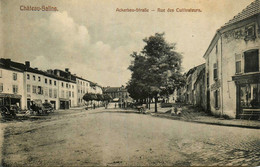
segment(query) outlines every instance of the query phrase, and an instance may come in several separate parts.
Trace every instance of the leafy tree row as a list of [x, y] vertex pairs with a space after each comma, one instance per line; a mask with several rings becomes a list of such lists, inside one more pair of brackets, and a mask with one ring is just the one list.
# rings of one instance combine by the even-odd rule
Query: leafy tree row
[[99, 101], [108, 101], [112, 100], [112, 97], [110, 95], [106, 94], [97, 94], [91, 93], [87, 93], [83, 96], [83, 100], [88, 101], [86, 102], [94, 100]]

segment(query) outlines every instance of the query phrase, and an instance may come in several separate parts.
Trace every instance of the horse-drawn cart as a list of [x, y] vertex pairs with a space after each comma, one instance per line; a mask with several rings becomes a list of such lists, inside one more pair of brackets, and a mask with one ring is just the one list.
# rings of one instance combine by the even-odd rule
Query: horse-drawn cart
[[18, 112], [20, 108], [16, 105], [18, 104], [15, 104], [11, 103], [11, 98], [9, 97], [2, 97], [0, 105], [0, 111], [2, 116], [5, 117], [15, 117]]
[[53, 106], [48, 102], [41, 103], [43, 102], [39, 99], [40, 100], [35, 100], [31, 101], [31, 103], [30, 110], [34, 112], [38, 115], [48, 115], [49, 113], [54, 111]]

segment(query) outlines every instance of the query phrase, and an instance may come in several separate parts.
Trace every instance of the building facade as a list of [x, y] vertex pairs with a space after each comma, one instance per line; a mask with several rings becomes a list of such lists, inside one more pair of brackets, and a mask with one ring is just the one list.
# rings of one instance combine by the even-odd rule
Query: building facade
[[120, 102], [131, 102], [132, 100], [127, 90], [124, 86], [120, 86], [122, 87], [106, 87], [102, 88], [104, 89], [104, 94], [107, 94], [112, 97], [112, 99], [116, 100]]
[[[85, 93], [89, 91], [97, 93], [102, 94], [102, 88], [96, 84], [91, 87], [89, 81], [82, 78], [80, 79], [75, 76], [77, 75], [72, 75], [67, 67], [65, 71], [57, 69], [53, 70], [42, 71], [37, 68], [33, 68], [30, 66], [30, 62], [26, 61], [25, 64], [11, 61], [10, 59], [6, 59], [0, 58], [0, 102], [2, 106], [3, 100], [7, 97], [11, 99], [9, 103], [16, 104], [23, 109], [30, 109], [31, 101], [37, 100], [41, 100], [43, 102], [50, 102], [55, 109], [67, 109], [71, 107], [79, 106], [85, 102], [82, 99], [82, 97]], [[83, 80], [85, 82], [78, 82]], [[77, 92], [80, 90], [80, 93]]]
[[25, 98], [23, 95], [24, 91], [23, 76], [23, 71], [18, 68], [12, 63], [10, 59], [0, 59], [0, 106], [5, 104], [16, 105], [23, 109], [25, 109], [26, 105], [25, 102]]
[[217, 31], [208, 48], [204, 56], [206, 63], [206, 69], [205, 73], [206, 83], [206, 91], [205, 95], [207, 99], [207, 109], [211, 111], [215, 115], [227, 115], [232, 118], [239, 118], [244, 111], [249, 110], [260, 110], [260, 61], [259, 56], [260, 42], [259, 38], [260, 34], [260, 7], [259, 9], [260, 4], [259, 0], [256, 0]]

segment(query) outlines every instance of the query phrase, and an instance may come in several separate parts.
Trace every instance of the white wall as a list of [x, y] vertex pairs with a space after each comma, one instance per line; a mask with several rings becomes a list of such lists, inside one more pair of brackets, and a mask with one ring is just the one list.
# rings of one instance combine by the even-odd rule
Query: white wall
[[[3, 83], [3, 92], [0, 92], [1, 93], [15, 94], [13, 92], [13, 85], [17, 85], [18, 86], [18, 90], [17, 95], [21, 95], [22, 96], [21, 101], [21, 106], [19, 106], [23, 109], [25, 109], [25, 105], [24, 92], [23, 77], [23, 73], [21, 72], [14, 71], [0, 68], [0, 71], [2, 71], [2, 77], [0, 79], [0, 83]], [[13, 80], [13, 73], [16, 73], [17, 75], [17, 80]]]

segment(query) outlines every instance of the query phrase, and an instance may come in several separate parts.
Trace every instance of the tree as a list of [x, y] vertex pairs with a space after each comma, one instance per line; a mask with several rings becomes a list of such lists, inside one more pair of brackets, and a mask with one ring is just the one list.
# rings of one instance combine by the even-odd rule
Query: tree
[[127, 87], [131, 97], [137, 99], [150, 97], [155, 99], [155, 112], [157, 112], [157, 107], [158, 99], [160, 95], [168, 95], [172, 93], [178, 87], [184, 82], [184, 80], [181, 74], [182, 55], [175, 51], [175, 44], [171, 44], [167, 42], [164, 37], [164, 33], [156, 33], [155, 35], [150, 37], [143, 40], [146, 44], [140, 54], [138, 54], [135, 52], [130, 56], [134, 58], [134, 60], [129, 67], [129, 69], [132, 73], [130, 81], [128, 83]]
[[88, 102], [92, 100], [93, 100], [92, 97], [93, 96], [89, 93], [85, 93], [87, 94], [84, 94], [83, 99], [84, 100]]

